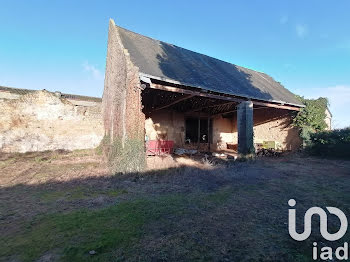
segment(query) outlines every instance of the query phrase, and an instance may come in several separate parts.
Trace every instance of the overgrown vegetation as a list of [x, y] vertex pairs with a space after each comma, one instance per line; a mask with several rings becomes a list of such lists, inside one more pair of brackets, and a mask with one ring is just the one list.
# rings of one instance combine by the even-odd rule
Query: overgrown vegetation
[[316, 99], [306, 99], [300, 95], [296, 97], [306, 106], [300, 110], [295, 116], [293, 120], [293, 125], [300, 129], [300, 136], [303, 142], [304, 147], [310, 144], [311, 134], [324, 130], [328, 127], [325, 121], [326, 115], [326, 111], [328, 104], [328, 99], [323, 97]]
[[350, 159], [350, 128], [328, 131], [319, 132], [311, 134], [310, 138], [310, 142], [307, 147], [307, 150], [310, 154], [319, 156], [328, 157], [342, 158], [346, 159]]
[[328, 103], [328, 99], [321, 97], [317, 99], [306, 99], [303, 97], [297, 96], [298, 98], [305, 106], [301, 111], [296, 114], [293, 120], [294, 126], [298, 127], [300, 131], [300, 136], [303, 142], [303, 146], [309, 154], [317, 156], [350, 159], [350, 128], [326, 131], [327, 125], [325, 121]]
[[97, 153], [103, 153], [107, 160], [108, 165], [110, 169], [113, 173], [138, 172], [143, 170], [145, 166], [145, 162], [144, 141], [139, 140], [135, 139], [126, 139], [123, 143], [120, 138], [116, 138], [112, 141], [109, 136], [105, 136], [101, 142], [100, 146], [97, 149]]

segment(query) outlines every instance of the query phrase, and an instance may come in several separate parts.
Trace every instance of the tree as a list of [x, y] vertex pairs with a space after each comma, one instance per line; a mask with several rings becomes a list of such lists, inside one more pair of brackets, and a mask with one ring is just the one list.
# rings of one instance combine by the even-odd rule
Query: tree
[[325, 121], [326, 115], [326, 110], [329, 103], [327, 98], [321, 97], [317, 99], [306, 99], [301, 96], [296, 96], [305, 106], [294, 116], [293, 121], [293, 125], [299, 128], [300, 132], [300, 136], [302, 139], [305, 146], [310, 140], [310, 134], [324, 130], [328, 127]]

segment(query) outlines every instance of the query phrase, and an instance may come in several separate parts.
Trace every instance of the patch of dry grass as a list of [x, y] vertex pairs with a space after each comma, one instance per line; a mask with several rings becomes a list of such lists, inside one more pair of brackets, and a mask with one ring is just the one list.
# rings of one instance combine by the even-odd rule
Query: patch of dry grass
[[[297, 200], [297, 214], [302, 214], [311, 206], [335, 206], [350, 214], [350, 161], [324, 160], [291, 156], [275, 159], [263, 159], [246, 162], [215, 162], [209, 159], [173, 158], [153, 160], [155, 165], [145, 172], [112, 176], [104, 166], [101, 156], [92, 151], [74, 152], [53, 152], [0, 155], [0, 231], [1, 237], [0, 256], [3, 261], [31, 261], [47, 259], [69, 261], [141, 261], [190, 261], [311, 261], [312, 241], [320, 241], [317, 222], [313, 224], [313, 234], [306, 242], [298, 243], [289, 237], [287, 226], [288, 199], [293, 198]], [[338, 221], [330, 219], [330, 229], [336, 231]], [[97, 255], [88, 256], [88, 250], [97, 250]], [[326, 245], [336, 246], [341, 244], [336, 241]], [[157, 165], [156, 161], [163, 162], [163, 166]], [[349, 239], [349, 232], [344, 238]]]

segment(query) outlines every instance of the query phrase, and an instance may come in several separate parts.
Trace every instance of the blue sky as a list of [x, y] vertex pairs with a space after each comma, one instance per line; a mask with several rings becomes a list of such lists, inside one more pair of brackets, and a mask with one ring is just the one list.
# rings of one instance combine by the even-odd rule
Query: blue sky
[[219, 1], [194, 1], [136, 1], [33, 1], [0, 0], [0, 85], [32, 89], [43, 89], [94, 96], [102, 96], [103, 89], [108, 23], [109, 18], [113, 18], [118, 25], [139, 33], [236, 64], [267, 73], [293, 92], [308, 97], [327, 96], [330, 100], [330, 105], [334, 118], [334, 127], [350, 126], [349, 108], [350, 102], [350, 1], [345, 0], [331, 1], [320, 0], [298, 1], [286, 1], [282, 0], [270, 1]]

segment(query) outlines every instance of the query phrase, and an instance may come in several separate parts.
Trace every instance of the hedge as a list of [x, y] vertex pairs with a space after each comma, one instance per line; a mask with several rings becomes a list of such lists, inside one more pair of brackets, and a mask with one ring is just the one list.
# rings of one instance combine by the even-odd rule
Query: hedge
[[309, 143], [306, 149], [310, 154], [318, 156], [339, 158], [346, 159], [350, 159], [350, 126], [349, 128], [318, 132], [311, 134]]

